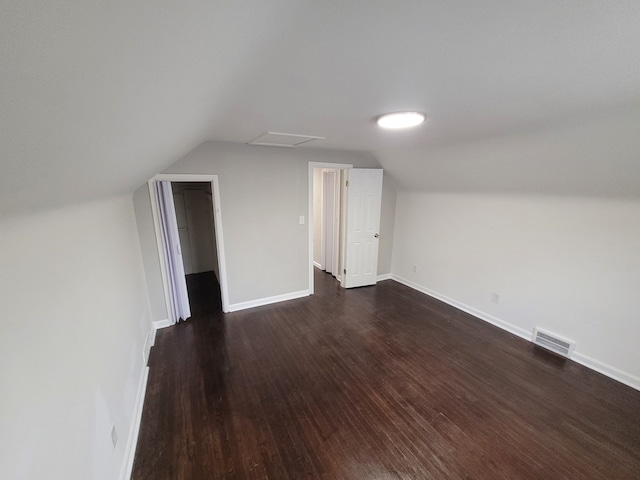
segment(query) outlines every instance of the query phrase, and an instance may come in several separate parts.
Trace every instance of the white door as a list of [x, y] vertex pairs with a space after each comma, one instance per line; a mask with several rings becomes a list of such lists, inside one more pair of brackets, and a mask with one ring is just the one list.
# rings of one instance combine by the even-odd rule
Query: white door
[[346, 251], [344, 279], [344, 287], [348, 288], [372, 285], [377, 282], [377, 268], [380, 216], [383, 173], [383, 169], [351, 169], [348, 174], [347, 200], [346, 239]]
[[160, 231], [164, 253], [164, 264], [166, 269], [167, 289], [169, 300], [169, 313], [172, 324], [189, 318], [191, 314], [185, 276], [176, 216], [176, 211], [174, 203], [171, 182], [167, 181], [155, 181], [154, 186], [160, 223]]

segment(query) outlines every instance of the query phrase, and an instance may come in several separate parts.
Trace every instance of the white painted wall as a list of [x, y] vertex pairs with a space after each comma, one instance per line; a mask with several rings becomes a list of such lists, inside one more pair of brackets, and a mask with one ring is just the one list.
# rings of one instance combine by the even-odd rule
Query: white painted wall
[[434, 147], [389, 149], [375, 153], [383, 167], [400, 180], [398, 191], [481, 193], [505, 193], [516, 194], [605, 197], [640, 196], [640, 162], [638, 158], [640, 150], [640, 104], [629, 104], [622, 108], [585, 114], [577, 119], [558, 119], [554, 122], [546, 122], [524, 129], [504, 130], [501, 134], [477, 139], [469, 138]]
[[392, 255], [394, 240], [396, 205], [396, 189], [385, 171], [383, 181], [381, 207], [379, 246], [378, 265], [378, 276], [389, 275], [392, 271]]
[[[392, 272], [402, 280], [460, 305], [529, 339], [535, 325], [577, 341], [576, 359], [640, 388], [640, 326], [637, 299], [640, 288], [640, 199], [599, 199], [570, 197], [463, 194], [398, 193], [396, 212]], [[500, 303], [491, 303], [492, 292], [500, 293]], [[417, 265], [418, 272], [412, 272], [412, 265]]]
[[[0, 479], [112, 480], [118, 478], [123, 462], [140, 382], [143, 377], [143, 351], [150, 325], [150, 313], [131, 198], [131, 196], [65, 208], [0, 221], [0, 284], [3, 311], [0, 320]], [[118, 446], [113, 450], [110, 433], [112, 423], [117, 427]]]
[[160, 261], [151, 206], [149, 187], [146, 182], [133, 193], [133, 203], [135, 211], [135, 216], [139, 238], [149, 299], [151, 307], [152, 320], [157, 321], [168, 320], [168, 315], [162, 278]]
[[[230, 305], [301, 291], [308, 289], [308, 226], [298, 224], [299, 215], [308, 216], [308, 162], [348, 163], [358, 167], [380, 167], [374, 159], [366, 153], [332, 151], [306, 148], [294, 149], [252, 146], [223, 142], [205, 142], [162, 173], [187, 174], [214, 174], [219, 176], [223, 226], [226, 255]], [[393, 218], [382, 218], [381, 243], [379, 254], [379, 273], [388, 273], [390, 267]], [[157, 255], [157, 245], [144, 242], [145, 268]], [[395, 204], [395, 190], [388, 184], [383, 190], [383, 203]], [[148, 283], [154, 285], [161, 281], [159, 272], [155, 273], [147, 267]], [[152, 225], [138, 221], [138, 228], [142, 230], [141, 237], [152, 235]], [[392, 214], [393, 208], [386, 206], [386, 215]], [[165, 303], [151, 295], [151, 302]], [[161, 310], [160, 305], [154, 305], [154, 313]]]

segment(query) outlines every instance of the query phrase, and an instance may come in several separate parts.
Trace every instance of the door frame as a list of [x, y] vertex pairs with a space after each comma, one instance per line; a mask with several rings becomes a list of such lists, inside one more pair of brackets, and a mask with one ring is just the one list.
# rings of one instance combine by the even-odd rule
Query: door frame
[[[309, 269], [309, 278], [308, 282], [309, 286], [309, 294], [314, 294], [314, 280], [313, 247], [313, 231], [314, 227], [313, 204], [313, 196], [314, 192], [313, 183], [313, 174], [315, 168], [323, 168], [347, 171], [353, 168], [352, 164], [331, 163], [323, 162], [308, 162], [308, 235], [309, 239], [308, 243], [309, 251], [309, 257], [308, 261]], [[344, 209], [341, 209], [341, 215], [340, 228], [343, 229]], [[343, 247], [344, 239], [340, 243], [340, 250], [343, 251]], [[341, 181], [341, 190], [343, 185]]]
[[214, 219], [216, 247], [218, 256], [219, 278], [221, 293], [222, 311], [226, 313], [229, 311], [229, 300], [224, 239], [222, 221], [222, 213], [218, 175], [182, 174], [158, 174], [148, 181], [152, 212], [158, 250], [160, 263], [163, 286], [168, 315], [170, 315], [171, 309], [169, 295], [169, 286], [165, 256], [165, 251], [162, 239], [162, 233], [159, 218], [159, 208], [154, 187], [154, 182], [159, 181], [182, 182], [206, 182], [211, 183], [212, 195], [212, 204]]

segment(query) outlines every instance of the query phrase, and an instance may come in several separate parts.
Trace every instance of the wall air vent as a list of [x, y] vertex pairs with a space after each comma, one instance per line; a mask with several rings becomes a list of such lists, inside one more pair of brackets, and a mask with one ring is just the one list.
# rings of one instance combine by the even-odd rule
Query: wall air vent
[[575, 342], [559, 337], [556, 335], [546, 331], [535, 328], [533, 334], [533, 343], [535, 344], [565, 357], [570, 357], [575, 347]]
[[324, 140], [325, 137], [291, 134], [274, 132], [268, 132], [247, 143], [250, 145], [285, 147], [291, 148], [316, 140]]

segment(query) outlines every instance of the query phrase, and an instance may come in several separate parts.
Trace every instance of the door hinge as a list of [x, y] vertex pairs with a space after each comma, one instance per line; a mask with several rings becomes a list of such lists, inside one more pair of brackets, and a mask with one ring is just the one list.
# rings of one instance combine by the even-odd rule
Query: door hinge
[[347, 180], [346, 183], [346, 187], [349, 187], [349, 180]]
[[346, 269], [343, 269], [343, 272], [346, 276]]

